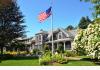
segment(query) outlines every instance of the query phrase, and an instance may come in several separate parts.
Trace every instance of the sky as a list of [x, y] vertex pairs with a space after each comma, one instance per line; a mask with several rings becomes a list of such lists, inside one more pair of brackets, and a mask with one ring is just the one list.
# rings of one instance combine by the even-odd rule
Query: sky
[[25, 22], [24, 24], [28, 27], [26, 27], [27, 34], [26, 32], [27, 37], [32, 37], [42, 29], [48, 31], [52, 30], [51, 29], [51, 19], [50, 17], [42, 23], [39, 23], [38, 17], [39, 13], [40, 13], [48, 9], [51, 5], [51, 1], [53, 2], [52, 6], [53, 10], [53, 27], [54, 29], [61, 28], [66, 28], [68, 25], [77, 26], [82, 16], [89, 16], [89, 18], [92, 18], [91, 11], [89, 8], [91, 8], [92, 5], [89, 3], [80, 2], [80, 0], [19, 0], [17, 1], [21, 11], [25, 17], [24, 16]]

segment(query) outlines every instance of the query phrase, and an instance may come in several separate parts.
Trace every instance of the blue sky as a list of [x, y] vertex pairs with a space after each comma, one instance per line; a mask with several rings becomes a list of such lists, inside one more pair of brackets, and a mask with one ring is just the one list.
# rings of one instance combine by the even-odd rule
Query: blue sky
[[[82, 2], [79, 1], [81, 0], [53, 0], [51, 1], [53, 1], [53, 25], [54, 29], [61, 27], [61, 28], [65, 28], [69, 25], [77, 26], [81, 17], [84, 16], [89, 16], [89, 18], [92, 18], [91, 14], [91, 10], [89, 9], [91, 6], [91, 4]], [[24, 16], [25, 22], [26, 27], [27, 25], [26, 31], [30, 31], [26, 33], [28, 37], [32, 37], [33, 36], [42, 29], [48, 31], [52, 28], [51, 27], [50, 18], [49, 18], [45, 21], [43, 23], [39, 23], [38, 18], [39, 13], [44, 11], [48, 9], [50, 6], [50, 2], [51, 0], [24, 0], [18, 0], [18, 4], [20, 7], [21, 12], [22, 12], [25, 17]]]

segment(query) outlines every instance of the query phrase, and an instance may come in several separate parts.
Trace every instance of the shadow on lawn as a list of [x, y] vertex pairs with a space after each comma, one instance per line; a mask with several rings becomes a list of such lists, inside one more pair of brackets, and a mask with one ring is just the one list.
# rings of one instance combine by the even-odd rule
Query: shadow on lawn
[[100, 60], [97, 60], [89, 58], [84, 58], [80, 60], [85, 61], [89, 61], [95, 63], [96, 65], [100, 65]]
[[12, 60], [27, 60], [38, 59], [38, 56], [17, 56], [7, 55], [3, 55], [1, 59], [1, 61]]

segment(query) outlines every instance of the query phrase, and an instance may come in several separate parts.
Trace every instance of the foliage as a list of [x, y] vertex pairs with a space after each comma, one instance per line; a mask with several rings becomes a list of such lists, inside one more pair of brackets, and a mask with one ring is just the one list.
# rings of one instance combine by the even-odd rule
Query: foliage
[[0, 55], [1, 60], [8, 59], [10, 59], [14, 56], [10, 54], [3, 54], [5, 55]]
[[9, 51], [5, 52], [5, 54], [9, 54], [15, 56], [21, 54], [19, 55], [26, 54], [28, 53], [25, 51], [18, 51], [20, 52], [14, 51]]
[[82, 17], [78, 25], [78, 27], [82, 29], [86, 29], [87, 27], [91, 22], [91, 20], [87, 17]]
[[7, 48], [9, 48], [9, 51], [13, 49], [14, 48], [16, 48], [16, 52], [17, 50], [18, 52], [26, 50], [26, 48], [25, 50], [26, 44], [16, 40], [15, 40], [9, 45], [11, 46]]
[[60, 53], [64, 53], [64, 48], [62, 44], [58, 44], [57, 52]]
[[46, 52], [40, 59], [40, 65], [47, 65], [51, 63], [52, 61], [51, 57], [51, 53], [50, 52]]
[[9, 5], [11, 5], [9, 4], [13, 1], [11, 0], [0, 0], [0, 8], [5, 7]]
[[53, 62], [60, 63], [62, 64], [67, 63], [67, 58], [66, 60], [62, 54], [54, 54], [52, 57]]
[[[92, 54], [93, 53], [96, 55], [92, 55], [96, 58], [100, 56], [99, 54], [100, 52], [100, 21], [99, 23], [100, 19], [99, 17], [97, 21], [97, 19], [95, 20], [94, 20], [93, 24], [89, 24], [87, 28], [88, 29], [83, 30], [79, 30], [77, 35], [76, 36], [74, 40], [74, 49], [76, 49], [80, 47], [85, 49], [87, 53], [88, 54]], [[83, 51], [84, 51], [84, 50], [83, 49]]]
[[51, 56], [52, 55], [51, 51], [46, 51], [44, 54], [45, 57], [47, 55]]
[[55, 54], [52, 56], [50, 51], [46, 52], [40, 59], [40, 64], [43, 65], [48, 65], [54, 63], [54, 62], [62, 64], [67, 63], [67, 58], [66, 60], [62, 54]]
[[73, 57], [78, 55], [73, 51], [68, 51], [68, 50], [64, 52], [64, 56], [69, 57]]
[[80, 56], [87, 55], [86, 51], [84, 47], [80, 47], [80, 46], [76, 48], [75, 47], [76, 53], [76, 54]]
[[69, 27], [68, 25], [66, 29], [69, 30], [73, 30], [75, 28], [71, 25], [69, 25]]
[[33, 54], [38, 54], [40, 50], [38, 49], [33, 49]]
[[13, 42], [13, 40], [19, 37], [20, 37], [24, 36], [25, 30], [24, 32], [25, 26], [21, 24], [25, 22], [24, 21], [22, 13], [20, 11], [18, 6], [17, 5], [16, 1], [12, 1], [8, 6], [1, 8], [0, 9], [0, 42], [1, 54], [3, 54], [3, 47], [6, 46], [4, 47], [9, 46], [10, 46], [11, 42]]
[[50, 49], [48, 45], [46, 43], [44, 46], [44, 51], [49, 51]]
[[100, 17], [100, 0], [79, 0], [82, 1], [89, 2], [93, 4], [93, 8], [94, 12], [93, 11], [93, 16], [96, 18]]

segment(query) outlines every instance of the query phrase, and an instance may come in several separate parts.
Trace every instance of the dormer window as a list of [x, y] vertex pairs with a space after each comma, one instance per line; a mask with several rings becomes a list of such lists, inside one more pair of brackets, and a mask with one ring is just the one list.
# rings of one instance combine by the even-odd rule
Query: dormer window
[[39, 41], [41, 41], [41, 35], [39, 35]]
[[59, 32], [58, 37], [58, 39], [62, 39], [62, 32]]

